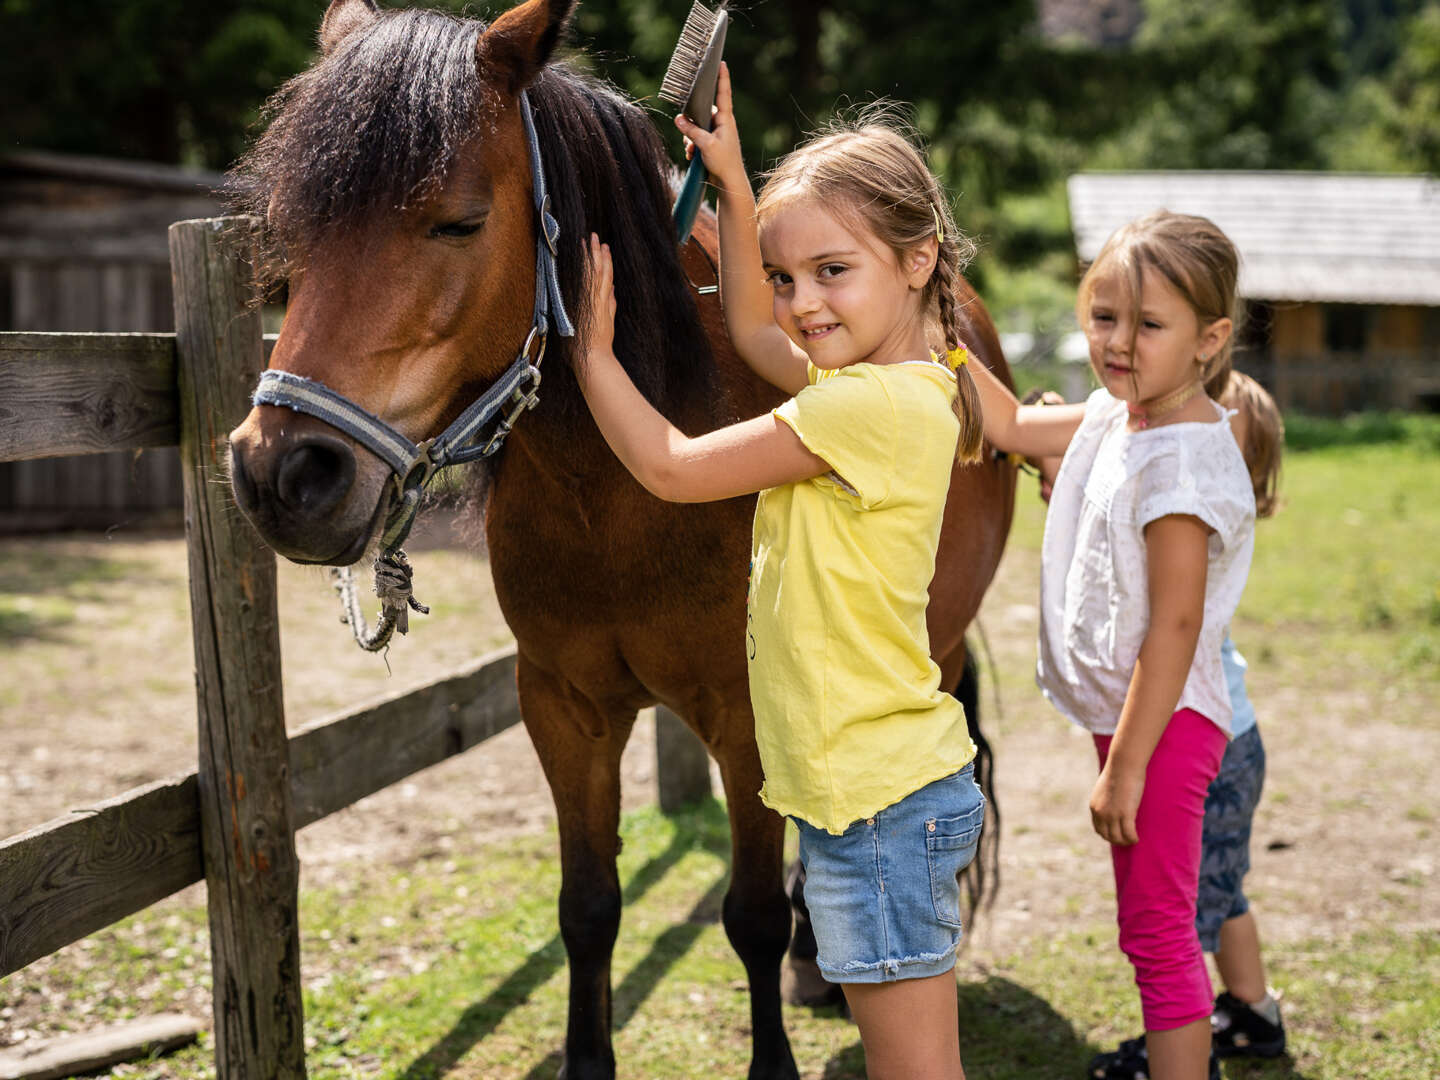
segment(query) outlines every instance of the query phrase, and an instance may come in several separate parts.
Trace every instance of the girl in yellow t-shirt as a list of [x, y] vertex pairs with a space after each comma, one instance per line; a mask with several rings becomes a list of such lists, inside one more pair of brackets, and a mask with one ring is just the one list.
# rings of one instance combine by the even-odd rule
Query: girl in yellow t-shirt
[[[956, 335], [954, 285], [973, 246], [954, 229], [944, 192], [913, 145], [889, 127], [870, 125], [824, 135], [793, 152], [771, 175], [756, 205], [743, 164], [726, 71], [721, 74], [712, 132], [677, 118], [718, 188], [722, 294], [730, 338], [754, 371], [793, 397], [772, 412], [695, 438], [686, 437], [646, 402], [613, 355], [613, 272], [608, 246], [591, 236], [591, 334], [578, 378], [601, 432], [619, 459], [656, 496], [675, 501], [711, 501], [756, 492], [747, 647], [765, 804], [796, 821], [821, 972], [844, 987], [873, 1075], [942, 1080], [962, 1079], [953, 963], [960, 934], [958, 873], [975, 857], [985, 803], [972, 777], [974, 752], [960, 704], [940, 689], [940, 672], [930, 657], [925, 614], [952, 465], [980, 456], [980, 405]], [[934, 351], [926, 330], [937, 323], [946, 338]]]

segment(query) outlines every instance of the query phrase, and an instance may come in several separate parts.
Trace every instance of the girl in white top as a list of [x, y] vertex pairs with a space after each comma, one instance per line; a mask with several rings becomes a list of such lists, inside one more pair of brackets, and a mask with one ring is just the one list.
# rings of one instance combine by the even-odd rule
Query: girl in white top
[[1235, 248], [1219, 229], [1204, 219], [1160, 211], [1117, 230], [1081, 281], [1076, 309], [1101, 386], [1083, 405], [1020, 406], [1004, 386], [976, 367], [987, 436], [998, 448], [1034, 457], [1064, 455], [1051, 500], [1043, 544], [1039, 685], [1061, 712], [1094, 735], [1102, 769], [1089, 801], [1093, 827], [1112, 847], [1122, 947], [1134, 966], [1141, 993], [1151, 1077], [1155, 1080], [1203, 1080], [1209, 1059], [1212, 992], [1194, 924], [1204, 800], [1229, 737], [1231, 710], [1220, 658], [1220, 647], [1249, 572], [1255, 511], [1251, 481], [1223, 409], [1203, 392], [1204, 383], [1229, 367], [1238, 264]]

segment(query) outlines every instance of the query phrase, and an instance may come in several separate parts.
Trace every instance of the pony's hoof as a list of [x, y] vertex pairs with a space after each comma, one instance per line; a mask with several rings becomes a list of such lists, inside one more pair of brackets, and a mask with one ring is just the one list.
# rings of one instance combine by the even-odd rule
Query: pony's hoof
[[787, 954], [781, 967], [781, 995], [784, 1002], [792, 1005], [816, 1007], [845, 1004], [844, 994], [841, 987], [824, 979], [814, 961], [799, 960]]

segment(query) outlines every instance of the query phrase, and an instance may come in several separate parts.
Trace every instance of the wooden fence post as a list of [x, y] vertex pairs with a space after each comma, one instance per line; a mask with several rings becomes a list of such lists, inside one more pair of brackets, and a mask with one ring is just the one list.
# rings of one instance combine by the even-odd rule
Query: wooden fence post
[[283, 704], [274, 559], [234, 508], [227, 478], [228, 432], [248, 411], [250, 393], [264, 364], [260, 309], [248, 304], [246, 261], [255, 249], [258, 222], [250, 218], [182, 221], [169, 227], [180, 397], [180, 435], [199, 724], [198, 789], [211, 940], [217, 1076], [222, 1080], [288, 1080], [305, 1077], [298, 929], [298, 862], [295, 854]]
[[684, 806], [696, 803], [710, 796], [712, 792], [708, 753], [703, 744], [681, 718], [663, 706], [655, 708], [657, 783], [661, 812], [672, 813]]

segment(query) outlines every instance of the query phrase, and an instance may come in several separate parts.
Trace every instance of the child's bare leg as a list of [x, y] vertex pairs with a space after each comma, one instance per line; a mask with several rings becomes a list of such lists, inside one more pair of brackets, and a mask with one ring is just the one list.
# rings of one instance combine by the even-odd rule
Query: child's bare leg
[[1211, 1042], [1211, 1027], [1208, 1017], [1177, 1028], [1164, 1031], [1147, 1031], [1145, 1037], [1151, 1080], [1207, 1080]]
[[964, 1080], [958, 1037], [958, 1005], [955, 975], [952, 970], [941, 975], [876, 984], [844, 984], [847, 1000], [862, 1037], [868, 1080]]
[[1219, 930], [1219, 947], [1215, 955], [1216, 967], [1227, 990], [1238, 999], [1251, 1004], [1262, 1001], [1268, 992], [1256, 921], [1248, 909], [1244, 914], [1225, 921]]

